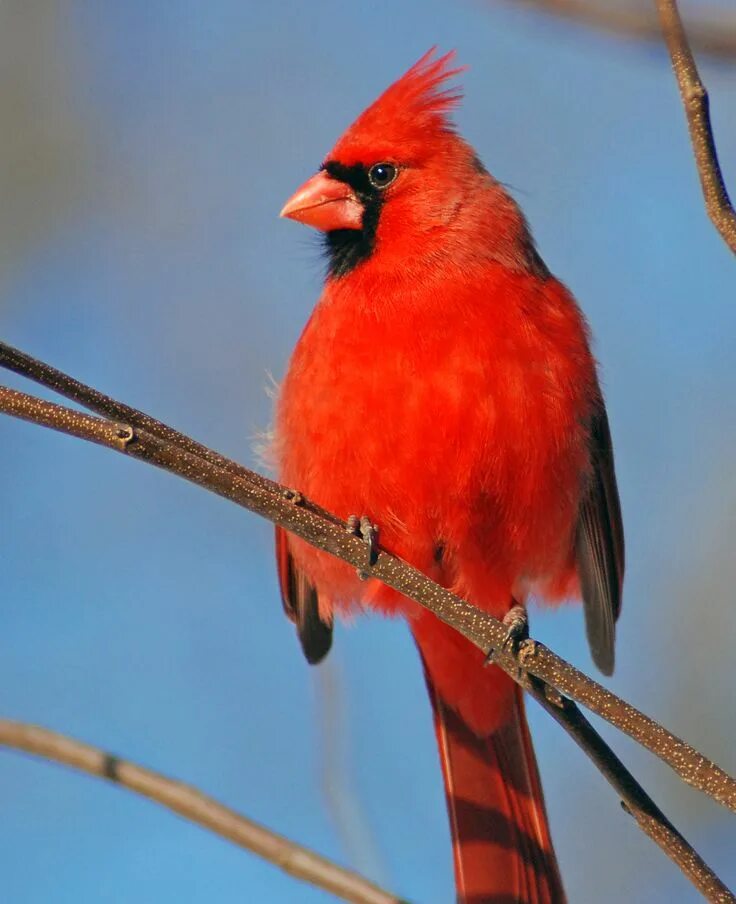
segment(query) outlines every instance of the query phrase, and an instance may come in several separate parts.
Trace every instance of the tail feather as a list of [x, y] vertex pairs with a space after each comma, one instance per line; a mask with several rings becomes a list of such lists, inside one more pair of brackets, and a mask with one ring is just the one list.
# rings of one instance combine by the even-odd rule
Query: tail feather
[[425, 669], [434, 715], [435, 728], [444, 778], [452, 834], [457, 893], [460, 904], [565, 904], [565, 896], [551, 840], [539, 775], [525, 716], [521, 690], [517, 689], [512, 713], [506, 724], [489, 737], [478, 738], [454, 711], [449, 708], [437, 694], [430, 676]]

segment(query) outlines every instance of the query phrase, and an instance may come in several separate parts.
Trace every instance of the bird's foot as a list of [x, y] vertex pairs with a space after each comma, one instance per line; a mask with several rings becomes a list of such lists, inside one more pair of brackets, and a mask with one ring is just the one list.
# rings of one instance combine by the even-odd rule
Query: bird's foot
[[284, 488], [282, 492], [283, 497], [287, 500], [298, 506], [304, 502], [304, 498], [300, 492], [294, 489], [288, 488]]
[[527, 613], [524, 607], [520, 605], [514, 605], [504, 617], [502, 621], [507, 628], [507, 633], [502, 646], [503, 652], [516, 652], [521, 642], [529, 637], [529, 626]]
[[[347, 529], [350, 534], [360, 537], [365, 542], [368, 547], [368, 567], [371, 568], [375, 565], [378, 557], [378, 526], [372, 523], [367, 516], [362, 516], [350, 515], [347, 520]], [[366, 580], [370, 575], [359, 567], [357, 570], [358, 577], [362, 580]]]
[[[501, 651], [507, 653], [516, 653], [521, 643], [529, 637], [529, 626], [527, 613], [524, 607], [517, 604], [510, 609], [503, 618], [502, 622], [507, 629], [506, 635], [501, 645]], [[484, 665], [492, 663], [496, 651], [494, 647], [487, 654]]]

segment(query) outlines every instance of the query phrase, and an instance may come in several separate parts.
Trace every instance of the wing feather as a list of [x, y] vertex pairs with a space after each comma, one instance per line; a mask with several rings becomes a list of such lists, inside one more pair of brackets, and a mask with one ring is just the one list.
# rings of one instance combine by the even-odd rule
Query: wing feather
[[615, 624], [620, 612], [624, 569], [624, 541], [619, 498], [615, 475], [613, 453], [609, 425], [602, 398], [591, 423], [591, 478], [580, 507], [576, 535], [576, 558], [584, 605], [587, 636], [593, 659], [600, 670], [607, 675], [612, 674], [614, 666]]
[[331, 646], [333, 629], [332, 621], [325, 623], [319, 616], [319, 599], [316, 589], [298, 568], [289, 549], [287, 532], [278, 525], [275, 530], [276, 556], [282, 602], [285, 614], [295, 623], [298, 635], [305, 657], [310, 664], [318, 664], [327, 654]]

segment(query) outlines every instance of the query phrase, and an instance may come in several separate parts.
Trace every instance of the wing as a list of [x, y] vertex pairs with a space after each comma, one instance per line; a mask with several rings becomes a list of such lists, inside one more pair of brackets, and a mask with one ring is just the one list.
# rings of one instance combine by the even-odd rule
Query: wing
[[589, 485], [581, 503], [576, 532], [576, 558], [584, 605], [587, 637], [594, 662], [605, 675], [613, 674], [614, 663], [615, 624], [620, 612], [624, 567], [624, 541], [620, 505], [615, 475], [611, 438], [605, 406], [601, 398], [591, 424], [591, 457], [592, 471]]
[[318, 595], [315, 588], [297, 567], [289, 549], [287, 532], [277, 525], [275, 532], [277, 566], [283, 607], [286, 614], [295, 624], [305, 657], [310, 664], [316, 664], [324, 658], [331, 647], [333, 627], [332, 622], [326, 623], [322, 621], [319, 615]]

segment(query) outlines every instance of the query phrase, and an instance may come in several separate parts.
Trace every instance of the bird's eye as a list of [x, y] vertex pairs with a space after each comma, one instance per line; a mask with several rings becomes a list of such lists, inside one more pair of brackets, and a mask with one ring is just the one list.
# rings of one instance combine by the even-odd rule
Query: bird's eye
[[371, 167], [368, 173], [369, 180], [372, 186], [378, 189], [384, 189], [394, 181], [397, 175], [397, 169], [393, 164], [387, 163], [378, 163]]

